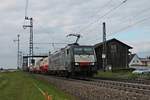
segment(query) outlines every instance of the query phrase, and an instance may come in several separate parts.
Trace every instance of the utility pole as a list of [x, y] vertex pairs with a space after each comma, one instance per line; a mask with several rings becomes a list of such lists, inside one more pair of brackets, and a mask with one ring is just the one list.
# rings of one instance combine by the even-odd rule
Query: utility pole
[[17, 69], [21, 68], [20, 67], [20, 63], [19, 65], [20, 59], [19, 60], [20, 56], [20, 53], [19, 55], [20, 51], [20, 35], [18, 33], [17, 38], [19, 39], [15, 40], [14, 41], [14, 42], [18, 42], [18, 46], [17, 55]]
[[107, 62], [107, 49], [106, 36], [106, 25], [104, 21], [103, 23], [103, 48], [102, 52], [103, 66], [103, 70], [105, 71], [106, 70]]
[[19, 57], [20, 61], [19, 64], [22, 69], [22, 56], [23, 58], [22, 53], [20, 50], [19, 55], [20, 59]]
[[30, 21], [30, 25], [23, 25], [23, 27], [25, 30], [28, 26], [30, 29], [30, 33], [29, 46], [29, 65], [33, 66], [31, 65], [35, 64], [33, 62], [33, 18], [30, 18], [25, 16], [25, 20], [29, 20]]

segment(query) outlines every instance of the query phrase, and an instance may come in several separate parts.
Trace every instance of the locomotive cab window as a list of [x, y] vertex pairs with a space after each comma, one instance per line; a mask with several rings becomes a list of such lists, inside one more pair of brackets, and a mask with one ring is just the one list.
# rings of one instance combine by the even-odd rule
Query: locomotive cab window
[[91, 54], [89, 55], [94, 54], [94, 49], [89, 47], [81, 47], [79, 48], [74, 48], [74, 54]]
[[94, 53], [93, 50], [94, 52], [93, 48], [84, 48], [84, 52], [87, 54], [93, 54]]

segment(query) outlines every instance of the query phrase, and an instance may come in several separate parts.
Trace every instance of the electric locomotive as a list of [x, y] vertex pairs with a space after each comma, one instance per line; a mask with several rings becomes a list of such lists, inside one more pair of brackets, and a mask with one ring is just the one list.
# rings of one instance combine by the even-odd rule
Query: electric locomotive
[[95, 53], [94, 48], [93, 46], [81, 45], [76, 44], [73, 44], [69, 45], [64, 48], [63, 48], [60, 50], [52, 54], [49, 54], [49, 64], [48, 69], [49, 73], [51, 73], [59, 75], [67, 76], [82, 75], [91, 76], [95, 73], [96, 73], [97, 70], [96, 57]]

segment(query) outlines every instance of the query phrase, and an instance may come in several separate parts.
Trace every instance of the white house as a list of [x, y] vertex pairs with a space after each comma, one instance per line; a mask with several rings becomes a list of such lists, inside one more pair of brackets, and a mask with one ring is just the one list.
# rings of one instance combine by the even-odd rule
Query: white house
[[131, 54], [130, 58], [129, 67], [140, 66], [144, 65], [143, 64], [140, 59], [136, 54]]

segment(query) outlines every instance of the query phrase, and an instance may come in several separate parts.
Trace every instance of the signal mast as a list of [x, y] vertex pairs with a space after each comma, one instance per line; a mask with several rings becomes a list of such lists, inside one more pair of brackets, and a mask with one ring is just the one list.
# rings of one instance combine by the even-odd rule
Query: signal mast
[[32, 17], [30, 18], [25, 16], [25, 20], [26, 20], [30, 21], [30, 25], [23, 25], [24, 30], [25, 29], [28, 27], [30, 28], [30, 33], [29, 46], [29, 65], [33, 65], [34, 64], [33, 57], [33, 18]]
[[25, 21], [30, 21], [30, 24], [26, 25], [24, 23], [23, 27], [24, 29], [29, 28], [30, 28], [30, 32], [29, 45], [29, 65], [33, 66], [32, 65], [34, 64], [33, 55], [33, 18], [31, 17], [32, 18], [27, 17], [27, 13], [28, 9], [29, 0], [26, 0], [25, 14]]

